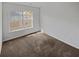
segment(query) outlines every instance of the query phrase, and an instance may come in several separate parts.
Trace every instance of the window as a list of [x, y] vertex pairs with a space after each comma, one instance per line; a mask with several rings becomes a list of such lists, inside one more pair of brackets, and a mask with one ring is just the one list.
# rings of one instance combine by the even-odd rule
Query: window
[[33, 27], [33, 14], [31, 10], [27, 11], [24, 11], [23, 14], [23, 24], [24, 28], [28, 28]]
[[13, 11], [12, 11], [10, 15], [11, 15], [10, 24], [9, 22], [10, 26], [10, 31], [14, 31], [20, 29], [28, 29], [33, 27], [33, 12], [31, 10], [27, 10], [23, 12], [15, 11], [17, 12]]

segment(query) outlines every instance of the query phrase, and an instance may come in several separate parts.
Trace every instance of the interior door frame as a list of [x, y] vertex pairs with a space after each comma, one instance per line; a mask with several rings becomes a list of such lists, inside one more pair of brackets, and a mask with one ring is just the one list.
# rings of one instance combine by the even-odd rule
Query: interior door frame
[[1, 55], [2, 43], [2, 2], [0, 2], [0, 53]]

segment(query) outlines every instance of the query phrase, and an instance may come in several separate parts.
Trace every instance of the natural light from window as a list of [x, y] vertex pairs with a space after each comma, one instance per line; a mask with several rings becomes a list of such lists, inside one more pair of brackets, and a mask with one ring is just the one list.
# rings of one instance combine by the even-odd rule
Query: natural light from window
[[33, 28], [33, 12], [31, 10], [27, 10], [22, 12], [16, 11], [17, 12], [13, 11], [11, 13], [11, 17], [9, 25], [10, 23], [10, 31], [14, 31], [22, 29], [26, 29]]

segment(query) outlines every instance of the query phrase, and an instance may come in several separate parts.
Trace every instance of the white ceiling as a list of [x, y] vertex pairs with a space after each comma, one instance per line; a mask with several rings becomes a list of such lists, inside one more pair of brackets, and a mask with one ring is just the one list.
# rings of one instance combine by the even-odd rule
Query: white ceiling
[[49, 7], [62, 5], [66, 5], [71, 6], [69, 5], [75, 6], [75, 5], [79, 6], [79, 2], [20, 2], [17, 4], [27, 5], [35, 7]]

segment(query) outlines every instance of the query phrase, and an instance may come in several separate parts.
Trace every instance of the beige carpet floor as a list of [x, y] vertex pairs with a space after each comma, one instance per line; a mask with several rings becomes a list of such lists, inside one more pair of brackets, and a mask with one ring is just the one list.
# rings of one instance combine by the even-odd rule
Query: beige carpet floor
[[41, 32], [33, 34], [26, 36], [25, 36], [18, 38], [13, 39], [9, 41], [4, 42], [2, 47], [2, 51], [0, 56], [6, 57], [4, 56], [9, 57], [79, 57], [79, 49], [77, 49], [66, 44], [48, 35], [44, 33], [39, 33]]

